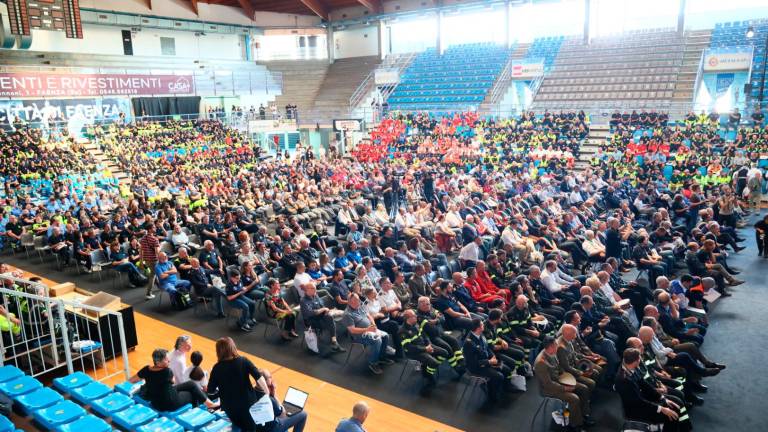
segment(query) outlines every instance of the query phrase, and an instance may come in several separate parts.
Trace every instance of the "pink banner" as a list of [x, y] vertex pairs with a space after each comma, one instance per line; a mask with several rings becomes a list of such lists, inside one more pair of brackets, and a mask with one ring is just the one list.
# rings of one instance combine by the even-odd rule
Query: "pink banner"
[[29, 72], [31, 73], [0, 73], [0, 97], [49, 97], [112, 96], [192, 94], [194, 93], [194, 80], [192, 75], [155, 75], [130, 74], [66, 74]]

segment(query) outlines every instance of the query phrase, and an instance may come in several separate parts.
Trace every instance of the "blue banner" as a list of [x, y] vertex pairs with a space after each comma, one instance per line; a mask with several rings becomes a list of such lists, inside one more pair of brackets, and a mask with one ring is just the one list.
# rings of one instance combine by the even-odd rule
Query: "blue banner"
[[716, 80], [715, 99], [719, 98], [728, 92], [735, 79], [735, 74], [731, 73], [722, 73], [717, 75]]

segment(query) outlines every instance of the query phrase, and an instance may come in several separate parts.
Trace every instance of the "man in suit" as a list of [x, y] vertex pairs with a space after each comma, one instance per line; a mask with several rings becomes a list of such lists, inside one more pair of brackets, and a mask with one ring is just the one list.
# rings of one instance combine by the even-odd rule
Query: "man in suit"
[[687, 431], [691, 429], [689, 418], [684, 406], [680, 406], [668, 399], [658, 390], [642, 379], [637, 370], [641, 361], [641, 356], [639, 350], [633, 348], [629, 348], [624, 351], [622, 365], [616, 377], [615, 388], [621, 398], [625, 416], [630, 419], [652, 424], [664, 423], [664, 431]]
[[536, 358], [534, 365], [534, 374], [538, 380], [541, 387], [541, 391], [544, 396], [556, 398], [568, 404], [570, 409], [570, 423], [568, 427], [568, 431], [582, 431], [584, 427], [594, 426], [595, 422], [589, 417], [590, 407], [590, 390], [584, 384], [578, 383], [574, 386], [559, 383], [560, 376], [564, 371], [558, 362], [557, 353], [558, 346], [554, 337], [546, 336], [543, 342], [543, 349]]
[[412, 299], [413, 303], [416, 303], [419, 297], [424, 296], [430, 297], [432, 293], [426, 281], [424, 266], [421, 264], [414, 265], [414, 273], [408, 282], [408, 287], [412, 295]]
[[498, 401], [504, 388], [504, 386], [511, 374], [512, 369], [495, 356], [491, 347], [483, 335], [484, 327], [482, 320], [473, 318], [471, 331], [464, 343], [462, 350], [467, 368], [473, 375], [488, 378], [488, 401], [492, 403]]

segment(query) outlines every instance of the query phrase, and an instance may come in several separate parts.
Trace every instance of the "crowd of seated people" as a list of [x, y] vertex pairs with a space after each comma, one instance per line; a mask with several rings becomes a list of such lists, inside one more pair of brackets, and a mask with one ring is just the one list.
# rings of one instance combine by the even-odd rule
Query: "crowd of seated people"
[[[705, 288], [729, 295], [728, 287], [742, 283], [727, 256], [742, 249], [738, 227], [750, 210], [734, 193], [741, 178], [706, 186], [690, 177], [666, 178], [663, 163], [636, 168], [637, 161], [626, 157], [601, 160], [581, 173], [569, 170], [568, 158], [535, 159], [529, 154], [537, 149], [564, 149], [573, 153], [588, 132], [586, 117], [579, 113], [525, 114], [516, 119], [487, 120], [465, 113], [439, 119], [423, 114], [395, 114], [373, 133], [367, 148], [378, 156], [349, 159], [298, 158], [264, 162], [255, 148], [235, 132], [211, 121], [110, 126], [93, 134], [135, 177], [128, 193], [99, 195], [91, 208], [74, 196], [69, 211], [36, 206], [34, 216], [48, 223], [43, 235], [71, 247], [76, 258], [85, 260], [96, 249], [104, 250], [130, 273], [148, 274], [147, 299], [153, 298], [152, 286], [174, 293], [190, 291], [196, 297], [213, 298], [215, 315], [224, 318], [225, 306], [240, 310], [238, 328], [249, 333], [257, 323], [256, 306], [261, 300], [281, 323], [283, 339], [294, 339], [297, 328], [312, 329], [318, 351], [345, 351], [338, 336], [345, 333], [368, 349], [367, 368], [374, 374], [406, 356], [421, 363], [425, 394], [440, 384], [436, 370], [445, 364], [456, 378], [467, 373], [487, 379], [490, 403], [504, 398], [518, 376], [536, 374], [548, 396], [561, 398], [572, 405], [571, 428], [591, 425], [589, 398], [596, 385], [609, 388], [634, 357], [625, 355], [627, 348], [641, 351], [654, 388], [676, 389], [675, 380], [685, 378], [675, 414], [701, 403], [702, 378], [716, 374], [723, 366], [705, 359], [698, 350], [707, 331]], [[5, 227], [9, 240], [26, 231], [28, 219]], [[700, 168], [699, 152], [684, 152], [680, 165]], [[743, 133], [743, 146], [760, 146], [763, 132]], [[562, 385], [555, 380], [563, 371], [576, 375], [577, 385]], [[629, 281], [623, 274], [635, 266], [645, 277]], [[712, 151], [706, 162], [724, 164], [725, 155]], [[686, 126], [679, 134], [701, 134], [700, 126]], [[618, 138], [615, 151], [626, 152], [628, 147]], [[669, 149], [675, 160], [684, 146]], [[731, 168], [744, 168], [731, 159]]]

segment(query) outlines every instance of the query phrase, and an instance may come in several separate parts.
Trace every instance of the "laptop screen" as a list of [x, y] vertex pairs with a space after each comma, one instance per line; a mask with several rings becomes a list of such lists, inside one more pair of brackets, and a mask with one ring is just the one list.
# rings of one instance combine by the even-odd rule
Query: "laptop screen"
[[290, 404], [299, 408], [303, 409], [309, 394], [289, 386], [284, 399], [284, 403]]

